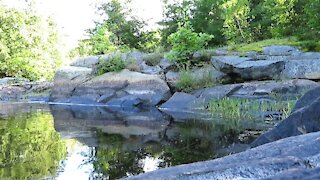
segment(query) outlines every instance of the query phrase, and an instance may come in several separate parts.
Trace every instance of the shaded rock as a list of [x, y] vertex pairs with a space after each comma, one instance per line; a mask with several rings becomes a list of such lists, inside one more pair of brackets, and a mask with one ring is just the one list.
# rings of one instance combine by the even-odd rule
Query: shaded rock
[[263, 50], [263, 54], [269, 55], [272, 56], [287, 56], [291, 55], [296, 52], [300, 52], [299, 51], [297, 47], [288, 46], [278, 45], [271, 45], [273, 46], [264, 47]]
[[142, 100], [145, 105], [156, 105], [163, 101], [167, 100], [171, 95], [170, 90], [165, 81], [161, 79], [159, 75], [149, 75], [136, 72], [132, 72], [128, 70], [124, 70], [118, 73], [114, 72], [106, 73], [100, 76], [95, 77], [81, 84], [76, 87], [73, 93], [74, 96], [79, 96], [83, 94], [99, 95], [103, 99], [97, 99], [97, 101], [102, 102], [106, 102], [107, 99], [113, 100], [124, 97], [130, 95], [134, 96]]
[[16, 84], [19, 83], [17, 84], [27, 83], [31, 81], [25, 78], [21, 78], [9, 77], [3, 77], [5, 78], [1, 78], [0, 81], [0, 85], [7, 85]]
[[163, 70], [159, 67], [161, 66], [156, 65], [158, 66], [148, 66], [144, 61], [141, 65], [141, 72], [145, 74], [154, 74], [152, 75], [157, 74], [162, 74], [163, 72]]
[[211, 61], [214, 67], [218, 70], [222, 72], [227, 74], [231, 74], [235, 72], [233, 71], [235, 67], [235, 66], [241, 63], [252, 59], [250, 58], [235, 56], [213, 56], [211, 59]]
[[159, 66], [166, 72], [171, 69], [174, 65], [172, 62], [167, 59], [164, 58], [160, 60], [160, 62]]
[[129, 96], [125, 96], [120, 98], [116, 98], [111, 100], [106, 103], [108, 106], [123, 107], [133, 107], [143, 104], [143, 100], [137, 97], [132, 95], [127, 95]]
[[293, 107], [293, 112], [299, 109], [309, 105], [316, 99], [319, 97], [320, 97], [320, 87], [317, 87], [313, 89], [304, 94], [304, 96], [299, 99], [296, 103], [294, 109]]
[[179, 110], [190, 109], [199, 109], [199, 102], [197, 102], [198, 99], [194, 96], [186, 93], [180, 92], [176, 92], [169, 100], [160, 106], [161, 109]]
[[54, 79], [54, 86], [51, 93], [50, 98], [51, 101], [55, 101], [60, 98], [66, 98], [71, 97], [75, 88], [86, 81], [91, 78], [92, 70], [92, 68], [78, 67], [70, 66], [68, 67], [64, 67], [59, 69], [56, 73]]
[[311, 180], [320, 179], [320, 168], [318, 167], [319, 168], [301, 169], [297, 168], [295, 169], [289, 170], [272, 177], [266, 178], [263, 180], [289, 180], [287, 179], [294, 180], [300, 180], [304, 179], [307, 180]]
[[262, 135], [253, 142], [252, 145], [253, 147], [261, 145], [267, 143], [271, 142], [288, 137], [295, 136], [308, 133], [315, 132], [320, 130], [320, 97], [318, 97], [318, 98], [308, 105], [295, 111], [286, 119], [279, 123], [276, 127]]
[[71, 66], [84, 67], [88, 68], [92, 68], [98, 64], [100, 60], [99, 61], [99, 56], [90, 56], [86, 57], [82, 57], [76, 60], [69, 65]]
[[208, 103], [210, 100], [215, 99], [219, 99], [225, 97], [227, 97], [231, 95], [242, 87], [242, 85], [240, 84], [233, 84], [229, 85], [225, 85], [217, 86], [210, 88], [206, 88], [195, 92], [192, 94], [198, 98], [203, 99], [205, 103]]
[[275, 61], [261, 60], [255, 61], [250, 58], [234, 56], [213, 56], [212, 59], [212, 63], [214, 67], [218, 70], [231, 76], [237, 76], [245, 80], [253, 80], [268, 79], [272, 79], [279, 78], [281, 72], [284, 68], [285, 62], [283, 61]]
[[236, 65], [234, 68], [234, 73], [239, 75], [242, 79], [247, 80], [254, 80], [271, 79], [275, 79], [280, 77], [281, 72], [284, 68], [285, 62], [281, 61], [273, 61], [263, 60], [261, 61], [246, 61]]
[[207, 66], [203, 67], [195, 69], [192, 70], [192, 74], [191, 74], [194, 79], [198, 80], [205, 79], [209, 79], [214, 82], [227, 78], [225, 74], [215, 69], [214, 67], [210, 66]]
[[257, 97], [269, 97], [273, 95], [278, 94], [292, 96], [302, 95], [305, 92], [318, 86], [319, 86], [319, 84], [313, 81], [309, 80], [288, 80], [284, 81], [257, 81], [245, 83], [241, 83], [242, 87], [236, 91], [231, 95], [234, 97], [240, 97], [244, 98]]
[[320, 132], [314, 133], [285, 139], [275, 142], [260, 146], [256, 148], [248, 150], [244, 152], [232, 155], [214, 160], [183, 165], [176, 166], [158, 170], [140, 175], [127, 178], [128, 179], [219, 179], [242, 179], [247, 178], [252, 179], [271, 178], [282, 173], [289, 172], [293, 170], [306, 170], [311, 168], [319, 167], [315, 160], [320, 154]]
[[170, 90], [171, 88], [174, 92], [176, 90], [177, 84], [180, 77], [180, 76], [179, 72], [176, 72], [171, 70], [169, 71], [165, 74], [166, 80], [166, 81], [170, 87]]
[[320, 61], [317, 59], [311, 59], [303, 60], [305, 59], [302, 59], [298, 60], [291, 60], [286, 62], [285, 65], [284, 69], [281, 74], [282, 78], [299, 79], [311, 79], [316, 80], [320, 79]]
[[204, 51], [200, 51], [193, 53], [193, 59], [195, 59], [201, 61], [210, 61], [210, 60], [212, 56], [216, 56], [217, 55], [216, 50], [202, 50]]

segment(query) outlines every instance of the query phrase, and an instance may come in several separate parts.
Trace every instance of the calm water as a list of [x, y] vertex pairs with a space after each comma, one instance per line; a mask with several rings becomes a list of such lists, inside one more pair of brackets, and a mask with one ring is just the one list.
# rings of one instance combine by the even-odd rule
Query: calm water
[[31, 104], [0, 104], [0, 179], [113, 179], [130, 176], [170, 166], [217, 158], [235, 152], [244, 150], [257, 134], [254, 135], [242, 127], [253, 129], [264, 129], [255, 123], [226, 122], [219, 120], [201, 120], [197, 119], [180, 121], [175, 120], [155, 109], [149, 110], [142, 110], [110, 109], [103, 107], [70, 106]]

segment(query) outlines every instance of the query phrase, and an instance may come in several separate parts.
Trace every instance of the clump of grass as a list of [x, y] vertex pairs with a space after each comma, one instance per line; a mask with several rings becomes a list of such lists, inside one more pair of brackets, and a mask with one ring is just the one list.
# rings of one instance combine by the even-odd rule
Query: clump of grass
[[230, 119], [252, 119], [256, 118], [251, 112], [258, 112], [277, 111], [282, 113], [282, 117], [280, 118], [284, 119], [288, 117], [289, 116], [296, 101], [297, 100], [283, 101], [271, 101], [273, 102], [268, 101], [264, 102], [265, 101], [254, 101], [246, 99], [226, 98], [225, 98], [217, 100], [213, 100], [209, 103], [208, 110], [212, 113], [222, 116], [223, 118]]
[[118, 72], [126, 68], [126, 63], [120, 55], [116, 55], [110, 58], [110, 59], [105, 61], [101, 61], [97, 66], [96, 71], [97, 75], [101, 75], [108, 72]]
[[193, 71], [187, 70], [183, 70], [181, 71], [180, 72], [180, 76], [176, 86], [177, 86], [178, 89], [185, 92], [190, 92], [194, 90], [207, 87], [211, 87], [215, 85], [216, 84], [215, 79], [214, 81], [210, 72], [203, 74], [203, 76], [199, 77], [195, 77], [192, 72]]
[[143, 59], [146, 63], [147, 65], [151, 66], [155, 66], [159, 64], [161, 60], [164, 56], [164, 53], [160, 52], [153, 52], [155, 53], [151, 53], [144, 56]]

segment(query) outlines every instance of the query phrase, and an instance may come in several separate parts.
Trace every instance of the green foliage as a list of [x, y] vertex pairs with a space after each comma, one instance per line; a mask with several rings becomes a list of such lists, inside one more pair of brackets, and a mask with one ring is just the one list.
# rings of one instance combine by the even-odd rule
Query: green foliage
[[172, 45], [172, 49], [170, 53], [166, 54], [166, 58], [170, 60], [174, 61], [178, 64], [183, 64], [190, 63], [187, 61], [191, 60], [194, 52], [204, 49], [210, 39], [211, 40], [213, 37], [213, 35], [209, 35], [204, 33], [194, 33], [191, 27], [186, 25], [187, 26], [180, 27], [178, 31], [170, 35], [168, 39], [169, 43]]
[[250, 1], [248, 0], [228, 0], [222, 5], [223, 7], [225, 12], [224, 17], [224, 33], [228, 39], [230, 43], [244, 43], [251, 42], [252, 40], [252, 34], [250, 28], [250, 22], [249, 24], [250, 19], [249, 15], [250, 11]]
[[37, 179], [49, 176], [54, 176], [59, 165], [59, 161], [63, 159], [66, 155], [66, 147], [59, 134], [55, 131], [53, 121], [52, 115], [48, 113], [37, 112], [35, 113], [27, 113], [15, 116], [16, 117], [9, 117], [0, 121], [0, 179]]
[[61, 55], [59, 52], [59, 41], [55, 24], [49, 19], [43, 19], [35, 14], [31, 6], [24, 10], [11, 9], [4, 6], [0, 2], [0, 50], [0, 76], [7, 76], [24, 77], [31, 80], [46, 79], [51, 79], [56, 69], [61, 63]]
[[223, 26], [224, 22], [223, 13], [223, 9], [221, 5], [223, 4], [224, 0], [195, 0], [195, 9], [192, 14], [192, 19], [190, 19], [190, 21], [193, 27], [195, 32], [200, 33], [204, 33], [214, 35], [214, 38], [209, 41], [209, 45], [211, 45], [211, 46], [224, 44], [226, 41], [225, 37], [223, 33]]
[[103, 61], [100, 62], [97, 66], [97, 75], [101, 75], [108, 72], [117, 72], [122, 70], [126, 67], [126, 63], [120, 55], [115, 55], [110, 58], [110, 59]]
[[97, 31], [96, 32], [91, 38], [92, 53], [96, 55], [102, 54], [106, 54], [115, 50], [116, 48], [110, 40], [109, 37], [112, 35], [110, 34], [112, 33], [108, 32], [108, 28], [105, 26], [100, 26], [102, 27], [97, 27]]

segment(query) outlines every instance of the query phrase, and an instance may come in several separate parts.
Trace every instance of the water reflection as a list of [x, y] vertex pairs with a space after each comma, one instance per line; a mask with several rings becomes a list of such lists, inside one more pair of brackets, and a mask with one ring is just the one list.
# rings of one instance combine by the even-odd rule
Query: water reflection
[[[139, 109], [113, 109], [102, 107], [68, 106], [56, 105], [52, 106], [30, 105], [0, 105], [0, 111], [2, 119], [0, 123], [1, 144], [1, 178], [13, 177], [18, 178], [41, 178], [50, 177], [56, 179], [115, 179], [139, 174], [145, 172], [171, 166], [216, 158], [247, 148], [246, 144], [251, 142], [251, 138], [240, 138], [239, 134], [245, 130], [243, 124], [231, 125], [220, 120], [192, 120], [176, 121], [156, 109], [147, 110]], [[231, 150], [229, 145], [233, 145]]]
[[[55, 174], [59, 164], [59, 161], [64, 158], [66, 154], [64, 142], [60, 140], [60, 135], [55, 131], [54, 126], [53, 118], [50, 113], [35, 109], [33, 112], [25, 112], [19, 113], [13, 110], [12, 114], [3, 114], [0, 119], [0, 175], [1, 179], [28, 179], [41, 178]], [[9, 107], [0, 106], [2, 110], [8, 109]]]

